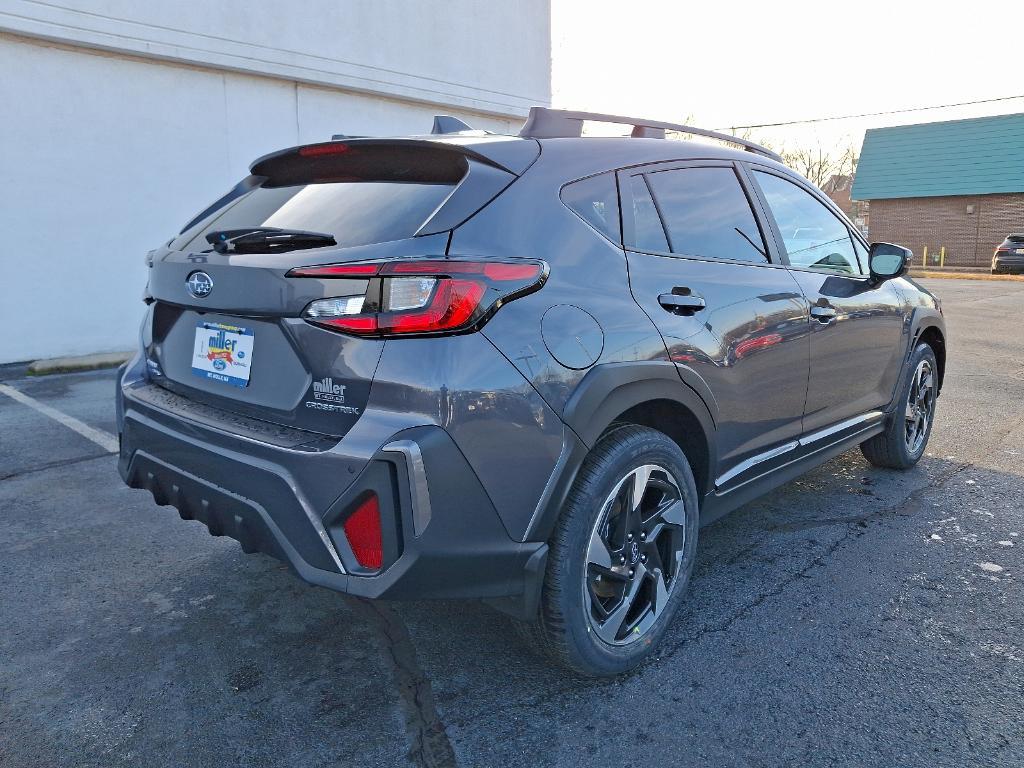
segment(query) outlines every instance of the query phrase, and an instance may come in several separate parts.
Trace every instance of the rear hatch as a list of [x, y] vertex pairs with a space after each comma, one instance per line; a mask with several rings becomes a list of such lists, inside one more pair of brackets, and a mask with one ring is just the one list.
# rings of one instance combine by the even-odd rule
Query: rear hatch
[[325, 300], [363, 302], [373, 278], [360, 279], [358, 267], [345, 281], [291, 276], [288, 271], [303, 267], [401, 259], [420, 260], [445, 256], [450, 232], [500, 193], [537, 157], [537, 144], [529, 139], [437, 140], [421, 139], [340, 141], [294, 148], [266, 156], [252, 164], [252, 175], [186, 226], [166, 247], [151, 254], [147, 300], [153, 303], [151, 337], [147, 349], [150, 378], [160, 386], [191, 401], [242, 416], [334, 436], [342, 436], [361, 415], [384, 342], [379, 338], [354, 336], [309, 320]]

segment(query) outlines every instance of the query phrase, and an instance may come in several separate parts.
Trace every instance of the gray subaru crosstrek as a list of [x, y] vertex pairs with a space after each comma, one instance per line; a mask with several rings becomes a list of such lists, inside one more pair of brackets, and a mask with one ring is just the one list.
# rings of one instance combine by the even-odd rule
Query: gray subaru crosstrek
[[[866, 243], [828, 198], [759, 145], [682, 125], [535, 108], [519, 136], [493, 136], [440, 116], [431, 135], [393, 139], [344, 137], [276, 152], [254, 162], [249, 176], [148, 257], [149, 277], [138, 355], [119, 373], [117, 389], [120, 470], [126, 482], [251, 551], [278, 557], [309, 583], [366, 598], [478, 598], [512, 615], [534, 647], [583, 675], [613, 675], [631, 669], [652, 652], [682, 601], [695, 559], [699, 527], [854, 446], [877, 466], [906, 470], [920, 459], [928, 441], [945, 367], [944, 321], [936, 298], [903, 276], [909, 253], [896, 245]], [[633, 124], [631, 137], [582, 137], [584, 120]], [[729, 141], [735, 147], [664, 139], [666, 130]]]

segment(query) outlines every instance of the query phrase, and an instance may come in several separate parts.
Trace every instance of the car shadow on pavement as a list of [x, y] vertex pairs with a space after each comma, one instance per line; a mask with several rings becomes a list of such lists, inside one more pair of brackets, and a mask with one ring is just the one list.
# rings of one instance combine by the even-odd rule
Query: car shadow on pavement
[[[960, 633], [942, 602], [974, 601], [975, 589], [1006, 589], [1009, 576], [1001, 574], [1002, 585], [987, 583], [992, 574], [978, 564], [993, 554], [975, 554], [979, 531], [996, 524], [996, 514], [954, 497], [950, 487], [977, 500], [983, 488], [970, 478], [980, 472], [970, 464], [930, 456], [915, 470], [903, 473], [873, 468], [856, 452], [850, 452], [702, 530], [699, 557], [687, 599], [652, 660], [634, 674], [614, 680], [582, 680], [537, 658], [512, 630], [511, 620], [480, 605], [448, 603], [391, 604], [388, 608], [404, 622], [414, 642], [420, 670], [431, 683], [437, 718], [466, 764], [504, 764], [529, 750], [532, 765], [576, 765], [599, 759], [609, 765], [641, 755], [680, 754], [687, 738], [706, 739], [709, 732], [728, 744], [734, 730], [748, 730], [753, 744], [784, 720], [794, 728], [789, 735], [777, 734], [781, 756], [764, 763], [756, 750], [705, 764], [784, 764], [793, 739], [810, 749], [819, 739], [802, 722], [809, 710], [839, 721], [842, 734], [832, 737], [840, 749], [855, 712], [865, 698], [880, 697], [889, 719], [879, 730], [917, 728], [912, 709], [916, 696], [903, 689], [906, 665], [935, 663], [948, 652], [949, 633]], [[985, 487], [1024, 486], [1020, 476], [992, 473]], [[637, 721], [635, 706], [655, 706], [660, 718]], [[996, 540], [1011, 533], [991, 531], [986, 547], [1001, 550]], [[978, 503], [985, 507], [1004, 502], [1000, 491]], [[611, 730], [622, 749], [609, 748], [605, 734]], [[790, 700], [778, 701], [779, 692], [790, 690]], [[835, 668], [853, 656], [849, 670]], [[908, 764], [894, 753], [891, 764]], [[964, 548], [951, 559], [954, 545]], [[968, 719], [969, 706], [958, 712]]]
[[[893, 662], [866, 667], [865, 655], [877, 642], [919, 664], [921, 630], [950, 620], [930, 603], [968, 573], [970, 588], [990, 588], [1007, 574], [976, 572], [970, 539], [1000, 518], [987, 516], [1003, 496], [977, 501], [975, 531], [965, 533], [962, 495], [994, 487], [1010, 501], [1021, 491], [1021, 477], [991, 471], [983, 485], [965, 485], [979, 469], [933, 456], [907, 474], [874, 469], [852, 452], [702, 530], [699, 557], [689, 595], [654, 658], [633, 675], [613, 680], [580, 680], [532, 654], [515, 633], [510, 619], [478, 602], [367, 603], [303, 584], [271, 558], [245, 556], [231, 540], [210, 538], [200, 524], [183, 524], [170, 508], [154, 508], [148, 493], [119, 488], [107, 458], [65, 468], [66, 487], [101, 477], [89, 518], [69, 520], [56, 500], [66, 497], [60, 485], [27, 475], [0, 485], [7, 531], [0, 541], [9, 572], [3, 599], [9, 626], [0, 641], [0, 654], [12, 660], [0, 670], [0, 728], [19, 735], [0, 755], [5, 765], [401, 765], [444, 766], [626, 764], [627, 758], [682, 754], [684, 744], [696, 743], [709, 764], [744, 764], [743, 753], [723, 751], [732, 734], [785, 741], [775, 765], [793, 757], [792, 746], [817, 743], [800, 719], [829, 712], [841, 724], [877, 692], [910, 708], [898, 690], [884, 689]], [[922, 559], [959, 525], [965, 553], [936, 565]], [[660, 717], [637, 718], [636, 707], [655, 707]], [[937, 587], [919, 574], [941, 567]], [[909, 612], [925, 623], [907, 627], [899, 620]], [[830, 735], [841, 747], [847, 731]]]

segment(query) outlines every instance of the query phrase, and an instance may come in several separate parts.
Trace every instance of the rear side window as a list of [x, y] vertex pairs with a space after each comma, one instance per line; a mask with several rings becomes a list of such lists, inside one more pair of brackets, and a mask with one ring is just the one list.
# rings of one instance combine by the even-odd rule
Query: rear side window
[[648, 173], [647, 178], [663, 219], [672, 253], [703, 258], [736, 260], [752, 262], [768, 262], [767, 251], [748, 199], [733, 169], [726, 167], [697, 167]]
[[180, 250], [208, 248], [205, 237], [208, 232], [253, 227], [267, 227], [312, 231], [333, 235], [339, 246], [357, 246], [412, 237], [454, 189], [454, 184], [367, 182], [318, 183], [275, 187], [259, 187], [243, 195], [201, 226], [186, 233], [173, 247]]
[[566, 206], [603, 235], [616, 244], [621, 242], [618, 194], [614, 173], [609, 172], [570, 183], [562, 188], [560, 196], [562, 201]]
[[668, 252], [669, 248], [664, 228], [647, 184], [643, 175], [636, 175], [631, 178], [631, 188], [633, 205], [634, 227], [634, 247], [641, 251]]

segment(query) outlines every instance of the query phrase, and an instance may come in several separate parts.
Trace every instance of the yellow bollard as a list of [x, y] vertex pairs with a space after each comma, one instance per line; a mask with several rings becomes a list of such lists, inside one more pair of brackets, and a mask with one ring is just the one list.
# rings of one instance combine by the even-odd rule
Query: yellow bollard
[[940, 257], [940, 267], [944, 268], [945, 249], [944, 245], [942, 248], [941, 246]]
[[927, 268], [927, 259], [928, 247], [924, 245], [922, 264], [923, 267]]

